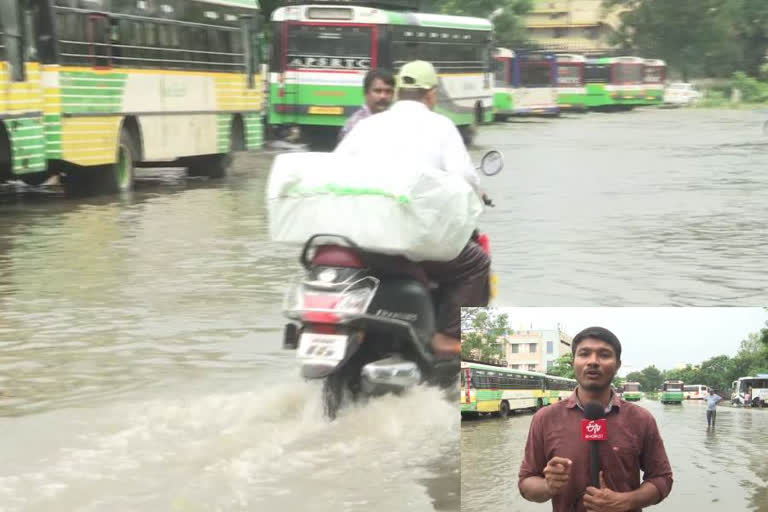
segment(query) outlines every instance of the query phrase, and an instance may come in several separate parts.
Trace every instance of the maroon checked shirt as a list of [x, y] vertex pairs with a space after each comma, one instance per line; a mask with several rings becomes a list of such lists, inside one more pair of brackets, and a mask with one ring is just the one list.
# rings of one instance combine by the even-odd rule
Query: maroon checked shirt
[[[650, 482], [658, 489], [662, 500], [667, 497], [671, 489], [673, 481], [671, 468], [654, 418], [646, 409], [622, 400], [614, 392], [610, 404], [610, 411], [605, 416], [607, 440], [599, 442], [600, 467], [604, 474], [607, 487], [618, 492], [628, 492], [641, 487], [641, 470], [644, 482]], [[585, 512], [583, 497], [586, 487], [590, 486], [590, 443], [581, 439], [581, 420], [585, 417], [575, 391], [571, 396], [562, 401], [539, 410], [533, 417], [519, 474], [518, 484], [525, 478], [533, 476], [543, 477], [543, 471], [549, 460], [556, 456], [572, 460], [569, 483], [552, 499], [552, 511], [557, 512]]]

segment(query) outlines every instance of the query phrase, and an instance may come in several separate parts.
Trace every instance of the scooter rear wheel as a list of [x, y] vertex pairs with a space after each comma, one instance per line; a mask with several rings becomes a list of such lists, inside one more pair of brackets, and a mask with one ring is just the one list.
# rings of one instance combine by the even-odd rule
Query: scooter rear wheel
[[324, 410], [325, 416], [331, 421], [335, 420], [341, 404], [344, 380], [339, 374], [335, 374], [328, 377], [324, 380], [322, 393]]

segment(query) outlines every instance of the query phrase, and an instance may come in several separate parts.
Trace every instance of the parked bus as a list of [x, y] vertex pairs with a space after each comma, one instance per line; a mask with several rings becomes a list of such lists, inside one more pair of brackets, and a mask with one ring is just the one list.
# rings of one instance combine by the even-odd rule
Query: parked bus
[[0, 58], [0, 180], [18, 179], [35, 186], [57, 173], [67, 188], [97, 187], [106, 191], [124, 191], [133, 188], [134, 166], [179, 165], [188, 167], [190, 174], [220, 177], [230, 169], [232, 151], [262, 147], [263, 76], [259, 75], [258, 8], [257, 0], [175, 0], [155, 1], [57, 0], [3, 0], [0, 10], [3, 43]]
[[683, 390], [684, 382], [677, 380], [668, 380], [663, 383], [663, 386], [660, 400], [662, 404], [682, 404], [683, 398]]
[[511, 410], [530, 409], [537, 409], [566, 398], [577, 385], [575, 380], [545, 375], [541, 373], [514, 369], [499, 365], [469, 361], [461, 361], [461, 390], [460, 405], [463, 416], [468, 414], [495, 413], [505, 417]]
[[732, 395], [731, 399], [733, 404], [745, 405], [745, 395], [750, 394], [750, 405], [757, 407], [764, 407], [768, 406], [768, 374], [757, 374], [756, 376], [750, 377], [742, 377], [732, 382]]
[[311, 5], [295, 5], [278, 8], [273, 14], [273, 50], [271, 60], [269, 125], [279, 133], [287, 129], [334, 135], [351, 114], [361, 107], [364, 102], [362, 86], [365, 73], [372, 68], [386, 68], [397, 72], [405, 62], [417, 59], [429, 61], [435, 66], [440, 78], [436, 111], [449, 117], [459, 128], [466, 141], [470, 141], [478, 124], [492, 121], [492, 77], [490, 71], [490, 44], [492, 25], [487, 19], [403, 11], [409, 2], [368, 2], [368, 4], [400, 6], [399, 10], [390, 10], [360, 5], [318, 5], [324, 2], [316, 2]]
[[497, 48], [495, 54], [494, 114], [497, 119], [503, 120], [512, 115], [534, 115], [557, 116], [560, 112], [557, 102], [557, 95], [555, 88], [556, 65], [554, 56], [546, 54], [520, 54], [508, 49]]
[[706, 396], [708, 392], [708, 387], [704, 385], [684, 385], [683, 391], [684, 393], [684, 398], [687, 400], [694, 399], [703, 400]]
[[649, 105], [662, 105], [664, 100], [666, 73], [666, 64], [663, 60], [657, 59], [646, 59], [643, 64], [644, 72], [644, 104]]
[[636, 57], [603, 57], [587, 59], [585, 67], [585, 80], [587, 91], [589, 109], [615, 109], [628, 110], [644, 103], [644, 60]]
[[588, 103], [587, 90], [584, 79], [586, 59], [583, 55], [564, 54], [556, 55], [556, 87], [557, 101], [558, 105], [561, 110], [577, 111], [586, 111], [588, 107]]
[[643, 394], [641, 391], [641, 386], [639, 382], [626, 382], [624, 385], [622, 396], [623, 399], [629, 401], [638, 401], [643, 398]]

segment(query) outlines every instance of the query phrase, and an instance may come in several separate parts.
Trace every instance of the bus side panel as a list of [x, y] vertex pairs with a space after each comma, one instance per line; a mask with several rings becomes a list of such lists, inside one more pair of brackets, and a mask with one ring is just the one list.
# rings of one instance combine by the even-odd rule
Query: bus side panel
[[25, 65], [26, 75], [24, 81], [16, 82], [12, 81], [8, 63], [0, 61], [0, 114], [8, 117], [4, 123], [7, 132], [10, 139], [11, 159], [10, 173], [18, 175], [45, 170], [46, 166], [42, 114], [43, 107], [42, 100], [40, 70], [39, 64], [32, 62]]
[[243, 118], [245, 133], [246, 148], [261, 149], [262, 143], [261, 112], [263, 108], [264, 96], [263, 90], [265, 78], [263, 74], [254, 74], [254, 87], [250, 90], [247, 85], [247, 77], [243, 74], [215, 74], [215, 85], [216, 109], [227, 113], [219, 115], [218, 124], [218, 151], [223, 154], [230, 150], [232, 125], [235, 114], [239, 113]]
[[[63, 68], [57, 75], [53, 70], [46, 78], [46, 88], [48, 92], [46, 107], [46, 120], [52, 124], [48, 126], [47, 136], [52, 140], [60, 139], [60, 147], [52, 147], [49, 153], [50, 158], [59, 158], [78, 165], [86, 166], [110, 164], [115, 162], [118, 132], [122, 119], [120, 114], [124, 87], [127, 75], [110, 71], [98, 71], [85, 68]], [[60, 125], [56, 124], [58, 114]]]
[[216, 99], [216, 83], [212, 73], [147, 71], [135, 70], [127, 73], [123, 103], [121, 112], [128, 114], [138, 114], [145, 160], [154, 161], [171, 161], [181, 156], [218, 153], [218, 133], [219, 129]]

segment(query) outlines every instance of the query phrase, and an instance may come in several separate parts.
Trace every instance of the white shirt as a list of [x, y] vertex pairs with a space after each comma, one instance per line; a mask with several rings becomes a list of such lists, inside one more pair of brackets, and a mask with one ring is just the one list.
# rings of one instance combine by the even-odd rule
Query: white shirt
[[339, 144], [334, 152], [348, 156], [364, 157], [373, 161], [389, 163], [393, 165], [423, 166], [440, 169], [462, 177], [471, 185], [478, 195], [482, 196], [478, 175], [458, 130], [449, 118], [431, 111], [423, 103], [416, 101], [397, 101], [390, 109], [360, 121]]

